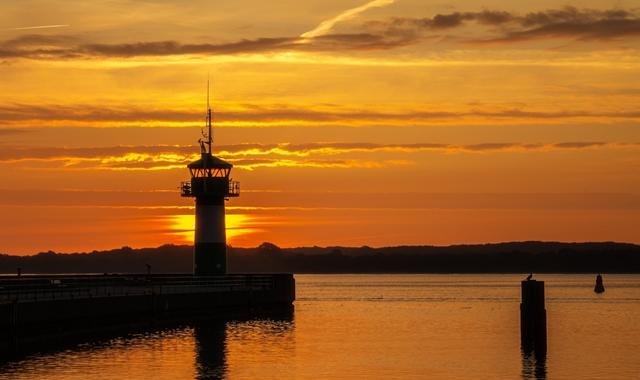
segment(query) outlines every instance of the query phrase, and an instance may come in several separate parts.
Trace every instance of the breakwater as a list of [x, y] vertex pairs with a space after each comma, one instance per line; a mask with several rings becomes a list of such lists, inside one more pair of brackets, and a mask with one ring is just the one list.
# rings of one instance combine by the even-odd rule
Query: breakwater
[[16, 276], [0, 278], [0, 352], [14, 353], [32, 349], [58, 341], [126, 328], [142, 327], [165, 322], [206, 318], [244, 317], [255, 313], [290, 310], [295, 299], [295, 281], [292, 274], [240, 274], [213, 276], [170, 275], [78, 275]]

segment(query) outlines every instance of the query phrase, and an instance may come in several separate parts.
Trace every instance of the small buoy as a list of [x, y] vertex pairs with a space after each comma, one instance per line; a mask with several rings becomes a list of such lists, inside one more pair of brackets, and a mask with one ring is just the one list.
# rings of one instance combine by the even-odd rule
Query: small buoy
[[602, 277], [599, 273], [596, 277], [596, 282], [594, 290], [595, 293], [603, 293], [605, 290]]

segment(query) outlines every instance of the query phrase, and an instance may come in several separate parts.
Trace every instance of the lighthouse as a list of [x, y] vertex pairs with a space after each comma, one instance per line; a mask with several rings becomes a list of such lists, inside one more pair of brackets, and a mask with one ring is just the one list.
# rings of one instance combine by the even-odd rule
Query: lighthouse
[[212, 110], [209, 104], [209, 84], [207, 84], [207, 111], [206, 124], [207, 132], [202, 134], [202, 138], [198, 140], [200, 147], [201, 155], [200, 159], [187, 165], [192, 179], [181, 183], [181, 197], [195, 197], [195, 229], [193, 270], [195, 275], [199, 276], [220, 275], [226, 274], [227, 268], [227, 254], [225, 220], [225, 201], [232, 197], [239, 197], [239, 183], [230, 178], [231, 170], [233, 165], [217, 157], [212, 154]]

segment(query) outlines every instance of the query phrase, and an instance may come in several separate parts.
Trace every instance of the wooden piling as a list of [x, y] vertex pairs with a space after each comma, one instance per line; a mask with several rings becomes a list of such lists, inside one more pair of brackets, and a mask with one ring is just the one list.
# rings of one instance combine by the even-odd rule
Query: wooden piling
[[544, 281], [526, 280], [521, 282], [522, 297], [520, 307], [521, 333], [521, 345], [524, 352], [534, 352], [537, 354], [542, 354], [546, 353], [547, 345], [545, 300], [544, 289]]

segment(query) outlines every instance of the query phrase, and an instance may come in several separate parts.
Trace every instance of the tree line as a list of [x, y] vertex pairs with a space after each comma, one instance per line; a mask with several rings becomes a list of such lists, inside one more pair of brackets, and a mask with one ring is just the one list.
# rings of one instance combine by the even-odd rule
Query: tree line
[[[596, 243], [515, 242], [498, 244], [437, 246], [403, 246], [374, 248], [366, 246], [358, 247], [315, 247], [281, 248], [268, 242], [254, 248], [228, 247], [228, 266], [230, 272], [241, 273], [289, 272], [296, 273], [530, 273], [640, 273], [640, 245], [608, 242]], [[0, 254], [0, 273], [11, 274], [20, 270], [24, 273], [145, 273], [149, 265], [152, 273], [192, 273], [193, 247], [185, 245], [164, 245], [159, 247], [136, 249], [125, 247], [110, 250], [79, 253], [58, 253], [50, 251], [28, 256]]]

